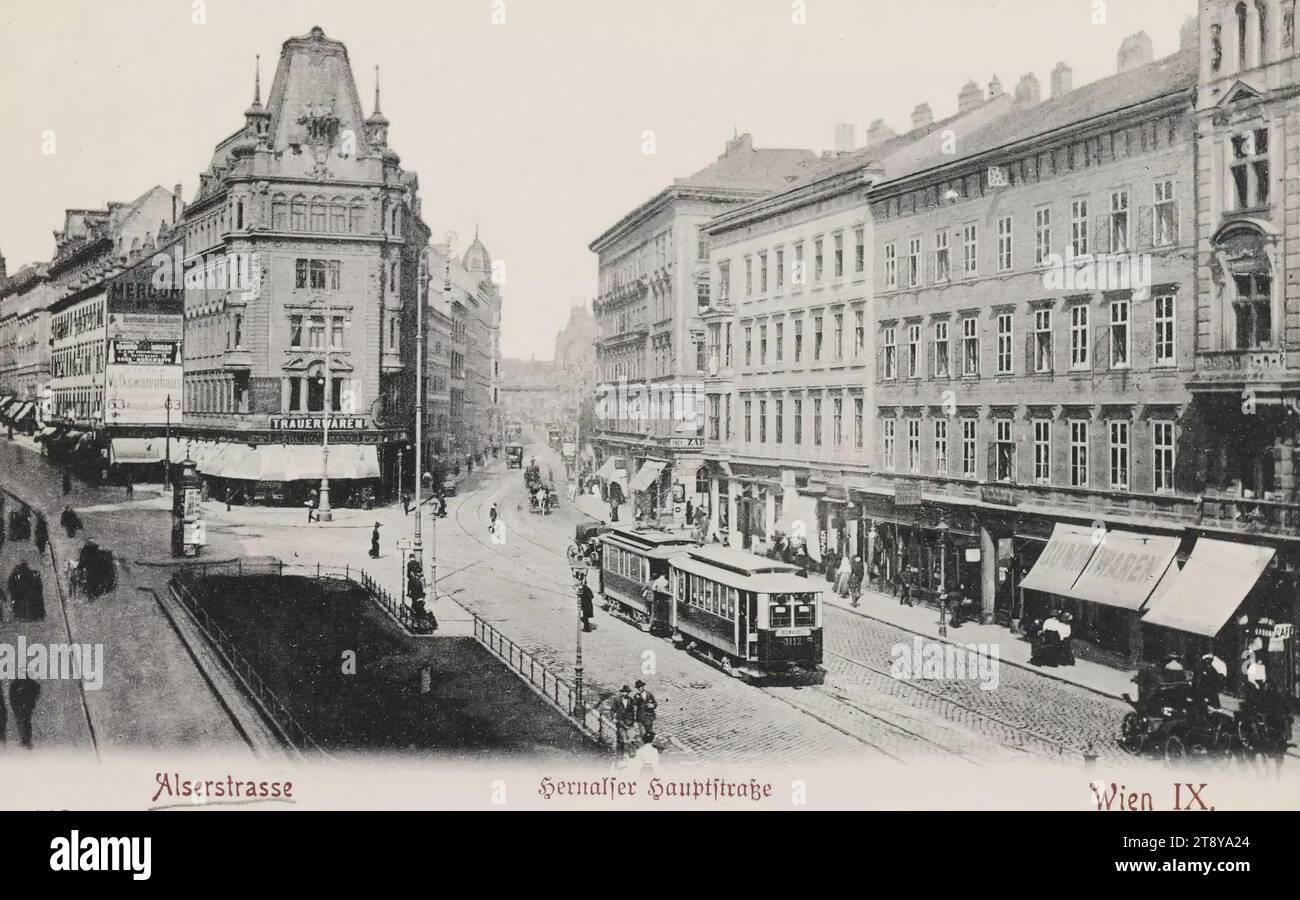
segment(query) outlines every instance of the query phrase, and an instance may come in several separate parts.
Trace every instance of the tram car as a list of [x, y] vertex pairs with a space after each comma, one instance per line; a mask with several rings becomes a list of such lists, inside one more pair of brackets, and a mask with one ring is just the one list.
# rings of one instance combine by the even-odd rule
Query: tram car
[[735, 676], [753, 684], [820, 684], [824, 681], [822, 581], [799, 576], [798, 567], [733, 548], [710, 545], [694, 546], [673, 556], [668, 563], [672, 596], [672, 639], [679, 647]]
[[693, 537], [685, 532], [672, 533], [656, 529], [614, 526], [601, 535], [600, 586], [603, 606], [610, 614], [623, 619], [650, 633], [665, 636], [671, 634], [672, 603], [670, 593], [648, 593], [647, 588], [657, 577], [669, 577], [669, 559], [695, 543]]

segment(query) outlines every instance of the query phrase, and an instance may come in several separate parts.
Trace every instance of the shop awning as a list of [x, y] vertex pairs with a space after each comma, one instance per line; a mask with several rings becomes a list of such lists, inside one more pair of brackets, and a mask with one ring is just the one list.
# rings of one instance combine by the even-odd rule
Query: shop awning
[[116, 464], [151, 464], [165, 461], [165, 442], [163, 438], [153, 438], [123, 437], [125, 438], [113, 438], [110, 443], [111, 461]]
[[1051, 538], [1029, 574], [1022, 583], [1023, 588], [1057, 594], [1068, 595], [1091, 558], [1096, 548], [1092, 529], [1081, 526], [1056, 523]]
[[3, 414], [7, 406], [13, 401], [15, 395], [4, 395], [0, 397], [0, 414]]
[[33, 437], [36, 441], [44, 441], [48, 440], [56, 434], [59, 430], [57, 426], [51, 426], [47, 425]]
[[1168, 569], [1178, 550], [1180, 538], [1111, 530], [1103, 534], [1091, 558], [1071, 590], [1059, 593], [1065, 596], [1129, 610], [1140, 610], [1151, 596], [1155, 588]]
[[16, 425], [33, 416], [35, 411], [34, 403], [29, 401], [18, 401], [11, 405], [8, 416], [9, 420]]
[[607, 459], [603, 465], [597, 470], [596, 477], [600, 479], [622, 481], [626, 476], [626, 472], [617, 467], [618, 458], [612, 457]]
[[[266, 445], [251, 447], [245, 444], [230, 443], [196, 448], [200, 471], [212, 476], [248, 481], [281, 482], [321, 479], [325, 472], [322, 447], [318, 445]], [[367, 479], [380, 477], [377, 449], [374, 445], [342, 444], [329, 447], [328, 473], [331, 480]]]
[[1241, 604], [1273, 557], [1275, 552], [1272, 548], [1202, 538], [1198, 539], [1188, 560], [1167, 592], [1149, 608], [1143, 617], [1143, 622], [1208, 637], [1216, 636]]
[[628, 487], [629, 491], [645, 491], [658, 479], [666, 464], [662, 461], [652, 460], [647, 460], [629, 482]]

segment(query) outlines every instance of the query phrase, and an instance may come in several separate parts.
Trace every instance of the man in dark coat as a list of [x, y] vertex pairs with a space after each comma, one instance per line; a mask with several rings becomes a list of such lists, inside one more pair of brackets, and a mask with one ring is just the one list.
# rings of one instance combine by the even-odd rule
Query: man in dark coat
[[67, 533], [69, 537], [75, 536], [76, 532], [82, 529], [82, 524], [80, 518], [70, 506], [66, 506], [60, 518], [60, 523]]
[[379, 549], [380, 541], [379, 533], [380, 523], [376, 522], [373, 529], [371, 537], [370, 556], [372, 558], [378, 559], [380, 555]]
[[636, 692], [633, 698], [637, 714], [637, 722], [642, 740], [648, 742], [653, 741], [657, 702], [653, 694], [647, 689], [646, 683], [639, 679], [635, 682]]
[[616, 749], [620, 752], [624, 752], [627, 747], [627, 737], [631, 729], [637, 726], [638, 720], [636, 705], [633, 700], [631, 688], [624, 684], [614, 703], [612, 713], [616, 728]]
[[579, 590], [580, 612], [580, 616], [583, 623], [583, 630], [589, 632], [592, 630], [589, 620], [594, 616], [593, 593], [584, 580]]
[[41, 689], [39, 683], [26, 677], [12, 682], [9, 689], [10, 701], [13, 707], [21, 744], [24, 748], [31, 749], [33, 745], [33, 729], [32, 724], [34, 711]]
[[45, 619], [45, 611], [43, 599], [43, 587], [40, 574], [32, 569], [23, 561], [18, 564], [12, 572], [8, 581], [8, 589], [13, 602], [15, 619], [22, 621], [40, 621]]

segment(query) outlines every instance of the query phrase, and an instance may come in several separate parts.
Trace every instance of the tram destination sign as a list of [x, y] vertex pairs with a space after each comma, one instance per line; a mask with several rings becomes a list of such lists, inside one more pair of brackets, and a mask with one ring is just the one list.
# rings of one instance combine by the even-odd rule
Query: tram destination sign
[[274, 416], [269, 419], [271, 429], [283, 431], [305, 431], [324, 430], [328, 418], [328, 429], [333, 430], [364, 430], [369, 424], [366, 416], [334, 415], [330, 416]]

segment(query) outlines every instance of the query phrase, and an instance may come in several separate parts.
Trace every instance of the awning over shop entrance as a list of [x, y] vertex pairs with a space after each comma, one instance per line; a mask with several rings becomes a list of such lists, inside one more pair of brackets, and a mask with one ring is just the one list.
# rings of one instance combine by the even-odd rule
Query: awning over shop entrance
[[[253, 446], [231, 443], [208, 448], [196, 446], [200, 471], [207, 475], [238, 480], [273, 482], [284, 482], [304, 480], [319, 480], [325, 475], [324, 449], [318, 445], [271, 445]], [[380, 477], [377, 449], [374, 445], [342, 444], [329, 447], [328, 474], [330, 479], [344, 480], [376, 478]]]
[[165, 442], [163, 438], [139, 438], [125, 437], [112, 439], [110, 445], [112, 462], [116, 464], [151, 464], [165, 461]]
[[34, 420], [35, 404], [29, 401], [17, 401], [10, 406], [7, 418], [15, 425], [21, 424], [30, 418]]
[[1143, 607], [1168, 569], [1178, 549], [1180, 538], [1112, 530], [1104, 533], [1087, 565], [1071, 589], [1058, 592], [1064, 596], [1135, 611]]
[[1143, 616], [1142, 622], [1209, 637], [1217, 635], [1243, 601], [1275, 554], [1272, 548], [1202, 538], [1198, 539], [1188, 560], [1169, 589]]
[[1091, 558], [1096, 548], [1092, 529], [1081, 526], [1057, 523], [1054, 528], [1050, 540], [1027, 577], [1022, 582], [1022, 588], [1057, 594], [1068, 594]]
[[596, 477], [603, 480], [611, 480], [622, 481], [627, 475], [624, 471], [617, 468], [618, 457], [609, 457], [597, 471]]
[[657, 460], [647, 460], [629, 482], [628, 487], [629, 491], [645, 491], [658, 479], [666, 464]]

